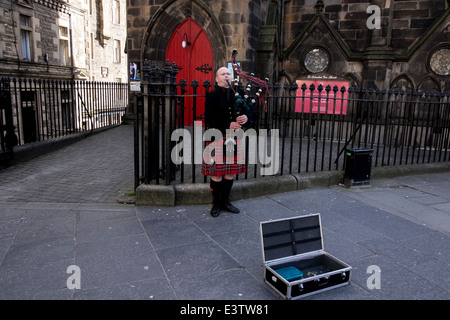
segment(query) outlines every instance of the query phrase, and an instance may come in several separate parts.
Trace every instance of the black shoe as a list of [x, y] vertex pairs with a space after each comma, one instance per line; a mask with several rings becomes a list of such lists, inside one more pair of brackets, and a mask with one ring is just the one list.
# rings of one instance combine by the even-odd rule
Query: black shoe
[[240, 213], [240, 210], [231, 204], [230, 201], [227, 201], [221, 205], [221, 209], [225, 210], [232, 213], [236, 214]]
[[210, 212], [211, 216], [214, 217], [218, 217], [220, 214], [220, 205], [218, 204], [213, 204], [212, 208]]

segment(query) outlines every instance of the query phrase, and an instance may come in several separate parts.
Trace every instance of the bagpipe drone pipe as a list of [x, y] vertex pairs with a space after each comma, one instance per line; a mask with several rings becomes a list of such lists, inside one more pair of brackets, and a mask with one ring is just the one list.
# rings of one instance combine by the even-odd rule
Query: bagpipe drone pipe
[[[237, 117], [242, 114], [249, 112], [253, 108], [255, 108], [257, 102], [255, 98], [250, 98], [250, 93], [252, 89], [252, 85], [259, 88], [256, 94], [257, 98], [259, 102], [264, 101], [264, 105], [267, 103], [265, 98], [268, 93], [269, 84], [268, 79], [262, 80], [253, 74], [249, 75], [245, 75], [242, 71], [238, 63], [236, 62], [237, 50], [233, 48], [232, 57], [232, 68], [239, 78], [235, 78], [233, 86], [229, 81], [228, 83], [234, 94], [234, 106], [235, 112]], [[238, 79], [243, 79], [247, 81], [247, 86], [246, 86], [244, 95], [240, 94], [238, 88], [242, 86]]]

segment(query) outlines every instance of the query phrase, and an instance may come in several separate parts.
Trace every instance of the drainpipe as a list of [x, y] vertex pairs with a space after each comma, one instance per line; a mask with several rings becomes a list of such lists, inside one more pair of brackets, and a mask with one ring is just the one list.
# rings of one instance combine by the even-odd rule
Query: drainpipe
[[[387, 29], [386, 42], [386, 47], [390, 48], [391, 46], [392, 34], [392, 24], [394, 9], [394, 4], [395, 0], [390, 0], [392, 1], [387, 1], [386, 4], [389, 4], [389, 12]], [[386, 77], [385, 76], [384, 88], [388, 90], [390, 82], [391, 81], [392, 69], [392, 60], [389, 60], [387, 64]]]
[[[285, 4], [291, 1], [289, 0], [280, 0], [281, 2], [280, 17], [280, 33], [279, 50], [279, 54], [280, 56], [282, 52], [284, 47], [284, 29], [285, 9]], [[281, 66], [281, 73], [284, 73], [284, 57], [282, 57]], [[277, 77], [279, 78], [280, 74], [279, 70], [277, 73]], [[278, 82], [281, 79], [277, 79]], [[279, 56], [278, 59], [280, 58]]]
[[73, 42], [72, 23], [72, 15], [69, 11], [69, 30], [70, 48], [71, 64], [71, 68], [72, 80], [75, 80], [75, 63], [73, 51]]
[[283, 48], [284, 40], [284, 27], [285, 9], [285, 4], [291, 0], [281, 0], [281, 10], [280, 17], [281, 15], [280, 26], [280, 44], [281, 48]]

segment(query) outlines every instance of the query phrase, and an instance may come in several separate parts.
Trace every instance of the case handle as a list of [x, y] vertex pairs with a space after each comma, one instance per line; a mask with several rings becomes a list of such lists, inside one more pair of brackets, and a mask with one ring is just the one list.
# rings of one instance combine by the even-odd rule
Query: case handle
[[329, 280], [329, 276], [328, 276], [321, 278], [313, 280], [319, 285], [317, 286], [323, 286], [327, 284], [328, 284]]

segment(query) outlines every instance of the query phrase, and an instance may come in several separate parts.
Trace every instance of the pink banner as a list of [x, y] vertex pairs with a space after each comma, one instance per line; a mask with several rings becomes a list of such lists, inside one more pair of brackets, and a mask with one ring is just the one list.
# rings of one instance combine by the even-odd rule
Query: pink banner
[[[349, 82], [345, 81], [315, 80], [317, 81], [305, 80], [297, 80], [296, 82], [299, 88], [296, 93], [297, 99], [296, 97], [295, 111], [300, 112], [309, 113], [312, 105], [312, 113], [343, 115], [347, 114], [347, 103]], [[314, 83], [315, 89], [313, 92], [312, 103], [311, 105], [311, 94], [310, 85]], [[321, 83], [324, 89], [320, 93], [320, 108], [319, 105], [319, 92], [317, 89]], [[328, 100], [327, 97], [327, 93], [325, 89], [329, 84], [331, 86], [331, 90], [328, 95]], [[304, 100], [303, 97], [303, 91], [300, 87], [304, 84], [308, 85], [304, 93]], [[336, 93], [332, 90], [336, 85], [339, 89]], [[346, 90], [342, 95], [341, 89], [343, 85]]]

